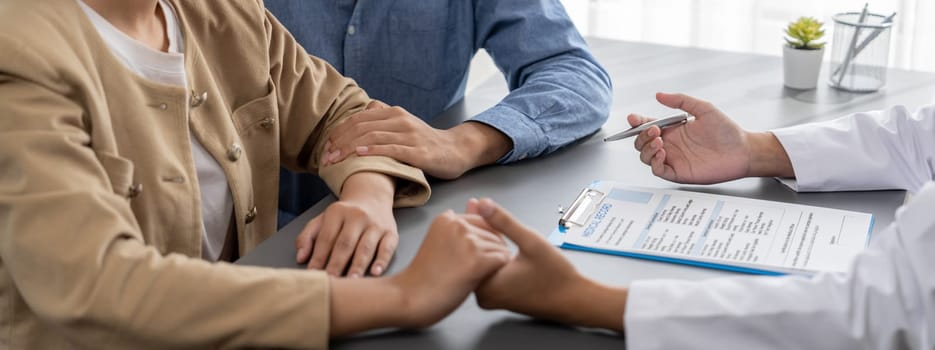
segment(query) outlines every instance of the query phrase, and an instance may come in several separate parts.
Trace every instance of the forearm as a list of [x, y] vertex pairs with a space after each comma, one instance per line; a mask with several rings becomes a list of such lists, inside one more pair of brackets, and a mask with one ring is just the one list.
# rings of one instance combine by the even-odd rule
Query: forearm
[[448, 130], [454, 135], [455, 142], [462, 153], [462, 157], [465, 165], [465, 170], [469, 170], [477, 167], [494, 163], [501, 158], [512, 149], [513, 145], [509, 137], [494, 128], [483, 123], [468, 121]]
[[769, 132], [760, 132], [754, 133], [752, 132], [748, 134], [748, 140], [750, 147], [750, 162], [747, 177], [777, 177], [790, 178], [795, 176], [794, 170], [788, 154], [782, 145], [773, 133]]
[[913, 113], [901, 105], [884, 110], [852, 114], [831, 121], [793, 126], [772, 131], [786, 149], [795, 168], [796, 189], [800, 191], [841, 191], [895, 189], [917, 191], [927, 182], [935, 178], [931, 164], [935, 163], [935, 138], [931, 137], [935, 131], [935, 106], [927, 106]]
[[[492, 57], [507, 79], [510, 94], [494, 107], [477, 115], [474, 119], [494, 126], [509, 136], [514, 144], [511, 151], [500, 162], [511, 162], [550, 153], [596, 131], [607, 119], [612, 98], [611, 79], [593, 56], [559, 1], [512, 1], [482, 0], [475, 3], [477, 43], [489, 51], [498, 53]], [[550, 38], [518, 47], [516, 43], [526, 38]]]
[[330, 308], [331, 312], [330, 325], [330, 337], [338, 337], [373, 329], [395, 327], [403, 327], [406, 323], [404, 317], [408, 316], [404, 308], [406, 304], [403, 291], [391, 278], [367, 278], [363, 279], [331, 278]]

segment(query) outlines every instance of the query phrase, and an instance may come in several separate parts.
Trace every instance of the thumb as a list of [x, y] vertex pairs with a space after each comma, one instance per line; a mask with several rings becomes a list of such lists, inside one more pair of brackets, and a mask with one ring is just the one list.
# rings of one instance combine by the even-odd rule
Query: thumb
[[528, 253], [532, 253], [538, 250], [541, 245], [548, 244], [539, 234], [525, 226], [514, 218], [509, 212], [498, 205], [492, 199], [486, 198], [477, 202], [476, 209], [478, 214], [495, 230], [503, 234], [511, 240], [516, 243], [520, 250]]
[[367, 106], [364, 110], [368, 110], [379, 109], [388, 108], [389, 106], [381, 101], [377, 100], [372, 100]]
[[673, 94], [658, 92], [656, 96], [657, 101], [668, 107], [682, 110], [698, 118], [703, 118], [704, 114], [705, 114], [714, 108], [709, 102], [687, 95], [679, 93]]

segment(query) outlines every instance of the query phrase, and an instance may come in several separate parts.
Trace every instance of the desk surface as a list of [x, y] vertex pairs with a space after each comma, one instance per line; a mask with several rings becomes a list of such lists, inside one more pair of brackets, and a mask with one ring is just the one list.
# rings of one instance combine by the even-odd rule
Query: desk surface
[[[777, 57], [597, 39], [590, 39], [591, 49], [613, 78], [614, 103], [609, 120], [602, 130], [583, 141], [540, 159], [478, 169], [455, 181], [433, 183], [433, 198], [426, 206], [396, 211], [401, 243], [389, 270], [391, 274], [407, 266], [415, 254], [432, 219], [446, 209], [461, 210], [470, 197], [491, 197], [513, 212], [518, 218], [545, 235], [555, 227], [558, 217], [557, 206], [568, 204], [583, 186], [595, 179], [615, 180], [641, 186], [672, 188], [829, 207], [873, 213], [876, 219], [875, 235], [892, 222], [895, 208], [905, 200], [903, 191], [889, 191], [799, 194], [788, 190], [772, 179], [745, 179], [713, 186], [682, 186], [654, 178], [649, 169], [640, 162], [631, 141], [603, 144], [601, 137], [626, 127], [625, 116], [631, 112], [653, 115], [667, 114], [667, 109], [654, 101], [655, 91], [683, 92], [710, 100], [748, 129], [760, 130], [828, 119], [851, 112], [878, 109], [898, 103], [914, 107], [935, 101], [935, 74], [890, 70], [886, 89], [876, 93], [860, 94], [843, 92], [826, 87], [827, 65], [823, 70], [819, 89], [812, 91], [795, 91], [782, 88], [781, 58]], [[579, 348], [624, 348], [624, 337], [600, 331], [582, 330], [534, 320], [504, 311], [488, 312], [479, 309], [470, 297], [456, 312], [435, 326], [419, 332], [380, 331], [332, 342], [334, 349], [397, 348], [413, 349], [524, 348], [548, 349]], [[606, 283], [623, 285], [633, 280], [654, 278], [699, 279], [733, 275], [727, 272], [582, 252], [563, 251], [584, 275]], [[334, 200], [329, 196], [240, 260], [238, 264], [294, 268], [294, 238], [306, 223]], [[431, 123], [439, 128], [454, 125], [498, 102], [507, 92], [504, 82], [498, 77], [486, 82]]]

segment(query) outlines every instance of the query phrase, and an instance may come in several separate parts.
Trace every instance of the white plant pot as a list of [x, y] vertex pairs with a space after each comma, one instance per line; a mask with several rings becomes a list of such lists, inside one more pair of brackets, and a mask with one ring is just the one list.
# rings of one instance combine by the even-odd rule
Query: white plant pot
[[823, 57], [824, 48], [813, 50], [802, 50], [793, 48], [787, 45], [783, 45], [783, 61], [784, 85], [790, 88], [797, 89], [816, 89]]

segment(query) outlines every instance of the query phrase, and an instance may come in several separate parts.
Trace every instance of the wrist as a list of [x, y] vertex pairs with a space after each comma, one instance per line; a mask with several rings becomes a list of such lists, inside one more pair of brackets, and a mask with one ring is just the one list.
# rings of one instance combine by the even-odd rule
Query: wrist
[[456, 147], [455, 151], [459, 153], [463, 163], [463, 170], [466, 171], [477, 167], [494, 163], [511, 150], [513, 146], [510, 138], [495, 128], [479, 122], [468, 121], [446, 131], [453, 134], [454, 143]]
[[339, 195], [340, 200], [352, 201], [360, 203], [371, 204], [378, 206], [389, 204], [388, 208], [392, 208], [395, 191], [395, 183], [394, 179], [384, 174], [372, 172], [359, 172], [351, 175], [346, 179]]
[[398, 327], [403, 327], [407, 324], [403, 318], [407, 314], [400, 312], [399, 306], [404, 298], [404, 294], [395, 283], [388, 278], [362, 278], [358, 279], [342, 278], [331, 278], [330, 317], [330, 333], [332, 337], [338, 337], [372, 329]]
[[397, 274], [384, 279], [390, 285], [387, 289], [392, 291], [392, 296], [390, 299], [398, 308], [393, 320], [396, 327], [405, 328], [419, 328], [429, 322], [426, 317], [418, 306], [417, 301], [420, 297], [418, 294], [418, 289], [414, 284], [412, 278], [408, 278], [407, 272], [409, 268]]
[[768, 132], [749, 132], [747, 138], [749, 145], [749, 164], [747, 173], [747, 177], [794, 177], [794, 173], [792, 165], [787, 153], [782, 145], [773, 133]]
[[566, 323], [587, 327], [600, 328], [623, 332], [623, 319], [628, 293], [628, 289], [624, 287], [614, 287], [602, 284], [583, 278], [580, 283], [576, 284], [574, 295], [569, 295], [564, 302], [563, 314], [560, 320]]

